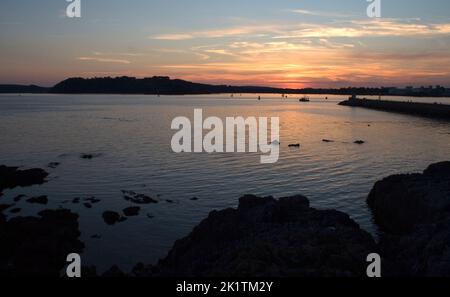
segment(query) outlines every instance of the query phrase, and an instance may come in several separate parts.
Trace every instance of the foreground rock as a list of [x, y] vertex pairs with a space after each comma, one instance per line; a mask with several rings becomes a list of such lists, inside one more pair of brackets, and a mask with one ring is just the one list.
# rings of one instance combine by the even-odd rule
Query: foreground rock
[[394, 266], [388, 273], [394, 276], [450, 276], [450, 162], [444, 162], [431, 165], [421, 174], [414, 174], [394, 175], [377, 182], [368, 197], [368, 203], [374, 215], [375, 221], [383, 232], [380, 237], [380, 244], [381, 252], [387, 260], [392, 262]]
[[421, 174], [406, 174], [390, 176], [376, 183], [369, 194], [367, 202], [373, 213], [375, 221], [382, 231], [395, 234], [404, 234], [410, 232], [419, 224], [426, 222], [433, 222], [439, 219], [446, 210], [450, 210], [450, 162], [443, 162], [432, 165]]
[[144, 274], [149, 271], [158, 271], [157, 275], [168, 276], [228, 276], [232, 277], [285, 276], [340, 276], [349, 277], [364, 276], [366, 272], [366, 258], [368, 254], [376, 251], [375, 243], [369, 234], [364, 231], [346, 214], [333, 210], [317, 210], [309, 207], [309, 200], [302, 196], [274, 199], [270, 197], [262, 198], [247, 195], [240, 199], [238, 209], [228, 209], [213, 212], [193, 230], [189, 236], [177, 241], [165, 259], [161, 260], [157, 268], [153, 267], [134, 269]]
[[66, 258], [69, 253], [81, 253], [84, 247], [83, 243], [79, 239], [80, 233], [78, 227], [78, 215], [64, 209], [58, 210], [45, 210], [40, 212], [38, 217], [17, 217], [6, 221], [4, 215], [0, 213], [0, 236], [1, 240], [0, 251], [0, 276], [52, 276], [56, 277], [60, 276], [60, 272], [64, 267], [66, 263]]
[[19, 170], [18, 167], [8, 167], [0, 164], [0, 192], [5, 189], [11, 189], [19, 186], [22, 187], [40, 184], [42, 184], [46, 182], [45, 178], [48, 176], [48, 173], [42, 169], [37, 168], [24, 170]]

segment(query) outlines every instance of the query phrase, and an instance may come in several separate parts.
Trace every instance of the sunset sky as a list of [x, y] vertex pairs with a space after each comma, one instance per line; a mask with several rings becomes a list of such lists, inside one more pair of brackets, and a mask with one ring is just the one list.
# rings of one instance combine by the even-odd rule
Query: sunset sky
[[67, 77], [120, 76], [124, 75], [141, 77], [163, 75], [199, 82], [242, 85], [261, 85], [291, 87], [394, 86], [442, 84], [450, 88], [450, 0], [382, 0], [382, 19], [371, 19], [366, 16], [367, 0], [272, 0], [229, 0], [225, 1], [207, 0], [129, 0], [82, 0], [82, 17], [78, 19], [67, 18], [64, 13], [68, 3], [64, 0], [0, 0], [0, 84], [8, 83], [35, 84], [50, 86]]

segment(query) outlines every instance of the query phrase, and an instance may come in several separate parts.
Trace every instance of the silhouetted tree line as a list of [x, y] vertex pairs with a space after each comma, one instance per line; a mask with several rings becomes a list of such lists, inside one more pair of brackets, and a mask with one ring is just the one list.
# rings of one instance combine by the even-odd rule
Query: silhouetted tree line
[[435, 97], [446, 96], [450, 96], [450, 90], [440, 86], [433, 87], [409, 88], [403, 89], [382, 87], [378, 88], [352, 87], [336, 89], [320, 88], [291, 89], [255, 86], [241, 86], [215, 85], [196, 83], [178, 79], [171, 79], [165, 76], [157, 76], [139, 79], [134, 77], [123, 77], [83, 78], [70, 78], [62, 81], [51, 88], [45, 88], [33, 85], [29, 86], [11, 85], [0, 85], [0, 93], [43, 93], [48, 92], [53, 93], [84, 94], [137, 94], [170, 95], [193, 94], [234, 93], [269, 93], [292, 94], [318, 94], [384, 96], [389, 95], [414, 96], [431, 96]]

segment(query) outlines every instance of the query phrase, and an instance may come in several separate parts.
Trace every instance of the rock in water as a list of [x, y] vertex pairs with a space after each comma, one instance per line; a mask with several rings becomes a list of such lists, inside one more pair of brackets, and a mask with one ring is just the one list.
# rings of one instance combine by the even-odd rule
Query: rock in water
[[104, 220], [107, 225], [113, 225], [117, 223], [122, 222], [126, 220], [126, 218], [121, 216], [119, 213], [112, 211], [106, 211], [104, 212], [103, 212], [102, 216]]
[[158, 201], [146, 195], [137, 193], [133, 191], [123, 190], [122, 189], [123, 198], [128, 201], [130, 201], [137, 204], [143, 204], [158, 203]]
[[80, 158], [90, 160], [94, 158], [100, 157], [102, 155], [99, 153], [95, 154], [91, 154], [83, 153], [80, 156]]
[[54, 169], [60, 165], [60, 163], [58, 162], [52, 162], [48, 164], [47, 167]]
[[128, 207], [124, 209], [123, 210], [124, 215], [128, 217], [131, 216], [135, 216], [139, 215], [140, 207]]
[[317, 210], [309, 207], [309, 200], [302, 196], [274, 199], [270, 197], [262, 198], [248, 195], [240, 198], [238, 208], [212, 212], [186, 237], [176, 242], [166, 258], [160, 261], [158, 268], [161, 276], [226, 276], [230, 277], [311, 276], [366, 276], [366, 256], [376, 250], [375, 243], [368, 233], [360, 229], [358, 225], [345, 214], [334, 210]]
[[37, 197], [33, 197], [26, 200], [28, 203], [37, 204], [44, 204], [44, 205], [48, 203], [48, 199], [47, 196], [39, 196]]
[[0, 192], [4, 189], [11, 189], [19, 186], [22, 187], [40, 184], [42, 184], [46, 182], [45, 178], [48, 176], [48, 173], [43, 170], [38, 168], [23, 170], [19, 170], [18, 167], [8, 167], [0, 164]]
[[21, 194], [19, 195], [17, 195], [14, 199], [13, 198], [14, 202], [18, 202], [23, 198], [27, 196], [22, 194]]

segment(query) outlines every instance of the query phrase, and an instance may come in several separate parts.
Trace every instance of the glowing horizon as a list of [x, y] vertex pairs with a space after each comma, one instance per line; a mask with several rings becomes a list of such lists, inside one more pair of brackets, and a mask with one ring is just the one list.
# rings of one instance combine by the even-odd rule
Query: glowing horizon
[[432, 0], [428, 2], [400, 0], [393, 4], [383, 0], [383, 18], [370, 20], [365, 14], [366, 0], [349, 0], [339, 4], [334, 1], [275, 1], [230, 1], [223, 3], [201, 0], [193, 1], [191, 5], [174, 1], [149, 1], [137, 0], [127, 4], [116, 1], [99, 0], [93, 3], [82, 0], [82, 18], [75, 20], [64, 17], [65, 1], [43, 1], [39, 6], [21, 1], [4, 0], [0, 5], [1, 42], [0, 49], [0, 83], [20, 83], [50, 86], [68, 77], [128, 76], [145, 77], [158, 75], [204, 83], [242, 85], [257, 85], [295, 88], [318, 87], [436, 85], [450, 86], [450, 4], [443, 0]]

